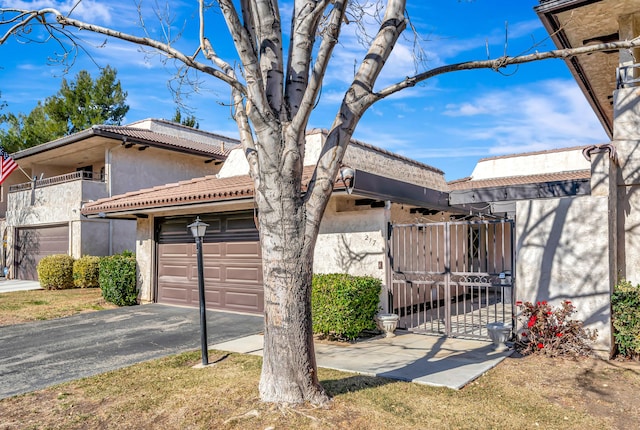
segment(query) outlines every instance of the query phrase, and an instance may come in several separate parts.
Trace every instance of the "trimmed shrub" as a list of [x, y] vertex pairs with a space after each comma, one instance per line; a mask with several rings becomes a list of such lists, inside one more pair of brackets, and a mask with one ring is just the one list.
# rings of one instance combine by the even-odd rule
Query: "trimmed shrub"
[[314, 276], [312, 283], [312, 317], [314, 333], [349, 340], [355, 339], [362, 331], [376, 328], [375, 316], [378, 311], [379, 296], [381, 288], [381, 280], [371, 277], [358, 277], [345, 274], [323, 274]]
[[84, 256], [74, 262], [73, 267], [73, 280], [76, 287], [82, 288], [99, 287], [99, 269], [100, 257], [94, 256]]
[[612, 318], [614, 330], [614, 339], [619, 355], [631, 358], [640, 358], [640, 285], [633, 286], [629, 281], [621, 280], [615, 287], [611, 298], [612, 306]]
[[43, 288], [50, 290], [59, 289], [68, 289], [74, 287], [73, 274], [73, 268], [74, 260], [71, 256], [64, 254], [57, 254], [43, 257], [37, 266], [37, 271], [40, 284]]
[[136, 262], [135, 255], [130, 251], [124, 251], [123, 253], [101, 258], [99, 265], [99, 284], [102, 291], [102, 295], [105, 300], [119, 306], [128, 306], [137, 304], [136, 267]]

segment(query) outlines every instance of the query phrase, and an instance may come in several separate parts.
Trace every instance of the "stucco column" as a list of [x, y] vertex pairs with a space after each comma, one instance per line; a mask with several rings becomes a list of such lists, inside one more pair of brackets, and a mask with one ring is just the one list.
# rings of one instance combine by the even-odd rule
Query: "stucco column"
[[[611, 294], [618, 280], [618, 248], [617, 244], [618, 238], [618, 188], [617, 184], [618, 166], [616, 147], [612, 144], [591, 146], [584, 151], [585, 156], [589, 157], [591, 162], [591, 197], [601, 198], [608, 203], [597, 209], [606, 212], [606, 217], [599, 218], [608, 220], [608, 228], [606, 229], [607, 239], [606, 255], [602, 256], [602, 263], [607, 265], [606, 278], [601, 281], [607, 285]], [[611, 353], [613, 353], [613, 339], [611, 339]]]
[[154, 219], [152, 216], [148, 218], [140, 218], [137, 220], [136, 239], [136, 252], [138, 289], [139, 291], [138, 299], [141, 304], [150, 303], [154, 300], [153, 294], [154, 276], [154, 263], [155, 258], [154, 251], [154, 232], [153, 228], [154, 224]]

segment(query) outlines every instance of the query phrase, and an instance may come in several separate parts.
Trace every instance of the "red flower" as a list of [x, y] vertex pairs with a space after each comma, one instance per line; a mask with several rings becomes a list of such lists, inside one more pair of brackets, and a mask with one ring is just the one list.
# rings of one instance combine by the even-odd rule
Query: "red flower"
[[530, 328], [534, 326], [537, 320], [537, 316], [536, 315], [532, 315], [534, 316], [531, 316], [528, 322], [528, 328]]
[[567, 304], [571, 304], [571, 301], [570, 300], [566, 300], [565, 303]]
[[538, 343], [537, 345], [538, 349], [542, 349], [544, 347], [543, 343]]
[[562, 337], [563, 335], [563, 333], [561, 332], [559, 332], [557, 333], [556, 334], [557, 337]]
[[525, 332], [524, 331], [521, 335], [524, 337], [527, 337], [529, 335]]
[[547, 305], [547, 301], [542, 301], [542, 305]]
[[521, 301], [517, 301], [516, 304], [516, 306], [522, 306], [523, 302]]
[[551, 316], [549, 315], [552, 315], [552, 313], [553, 312], [549, 311], [548, 310], [547, 315]]

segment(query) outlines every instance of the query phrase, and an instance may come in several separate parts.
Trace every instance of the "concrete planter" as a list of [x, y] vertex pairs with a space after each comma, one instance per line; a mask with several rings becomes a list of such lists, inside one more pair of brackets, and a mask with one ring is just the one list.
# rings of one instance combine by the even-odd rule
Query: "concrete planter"
[[386, 314], [378, 314], [375, 319], [377, 324], [378, 328], [386, 333], [386, 337], [393, 337], [395, 336], [394, 332], [397, 327], [399, 316], [395, 314], [390, 314], [384, 313]]
[[503, 322], [496, 322], [492, 323], [488, 323], [487, 328], [489, 336], [491, 339], [493, 344], [496, 351], [503, 351], [508, 349], [505, 343], [509, 338], [511, 331], [511, 324]]

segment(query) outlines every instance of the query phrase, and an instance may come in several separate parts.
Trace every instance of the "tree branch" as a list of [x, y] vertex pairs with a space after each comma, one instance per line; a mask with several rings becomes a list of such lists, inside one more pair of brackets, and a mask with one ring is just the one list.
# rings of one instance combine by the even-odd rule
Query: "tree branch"
[[[244, 27], [236, 10], [232, 0], [219, 0], [218, 3], [227, 24], [227, 27], [233, 39], [236, 50], [239, 56], [244, 69], [247, 91], [247, 97], [249, 98], [251, 109], [247, 109], [247, 113], [257, 127], [264, 127], [269, 122], [267, 117], [271, 111], [264, 92], [265, 85], [259, 63], [260, 60], [250, 36], [249, 32]], [[251, 21], [251, 16], [244, 20]]]
[[565, 59], [581, 55], [603, 51], [629, 49], [640, 47], [640, 37], [626, 41], [613, 42], [574, 48], [554, 50], [545, 52], [538, 52], [531, 54], [513, 57], [505, 56], [492, 60], [470, 61], [441, 66], [405, 79], [370, 95], [377, 101], [387, 97], [409, 87], [412, 87], [421, 82], [442, 74], [459, 71], [481, 69], [492, 69], [496, 71], [511, 65], [520, 64], [549, 59]]
[[229, 76], [218, 70], [199, 62], [166, 44], [146, 37], [139, 37], [104, 27], [88, 23], [75, 19], [66, 17], [56, 9], [48, 8], [36, 11], [16, 10], [14, 11], [29, 17], [29, 18], [14, 26], [6, 32], [0, 40], [0, 44], [4, 43], [11, 34], [17, 34], [18, 31], [28, 25], [31, 20], [35, 18], [40, 19], [40, 23], [47, 27], [54, 27], [53, 23], [48, 23], [45, 18], [46, 15], [53, 15], [60, 26], [67, 26], [76, 28], [82, 30], [86, 30], [136, 44], [150, 47], [162, 52], [170, 58], [174, 58], [188, 66], [221, 80], [228, 84], [237, 90], [244, 93], [245, 89], [238, 81], [230, 78]]
[[291, 27], [285, 93], [285, 102], [289, 119], [295, 117], [299, 109], [306, 90], [308, 89], [309, 71], [311, 64], [311, 58], [317, 32], [324, 12], [330, 0], [315, 1], [311, 0], [297, 0], [295, 4]]
[[308, 238], [316, 237], [313, 233], [319, 226], [321, 218], [333, 188], [333, 183], [355, 128], [360, 119], [366, 110], [373, 102], [368, 99], [377, 78], [402, 32], [406, 27], [406, 21], [404, 15], [406, 0], [388, 0], [384, 17], [363, 61], [360, 66], [352, 84], [346, 93], [324, 145], [314, 173], [314, 177], [305, 196], [305, 202], [307, 209], [307, 221], [306, 232]]
[[[337, 44], [340, 33], [342, 23], [345, 16], [346, 6], [346, 1], [335, 1], [329, 19], [326, 29], [322, 36], [322, 40], [312, 70], [311, 76], [307, 84], [300, 102], [299, 110], [295, 113], [295, 107], [292, 113], [296, 115], [293, 120], [293, 128], [300, 128], [306, 127], [322, 85], [323, 78], [327, 69], [333, 50]], [[305, 82], [307, 81], [308, 69], [305, 69]], [[299, 89], [294, 86], [291, 90], [296, 91]], [[310, 57], [305, 63], [310, 64]], [[299, 79], [303, 79], [301, 75]]]

